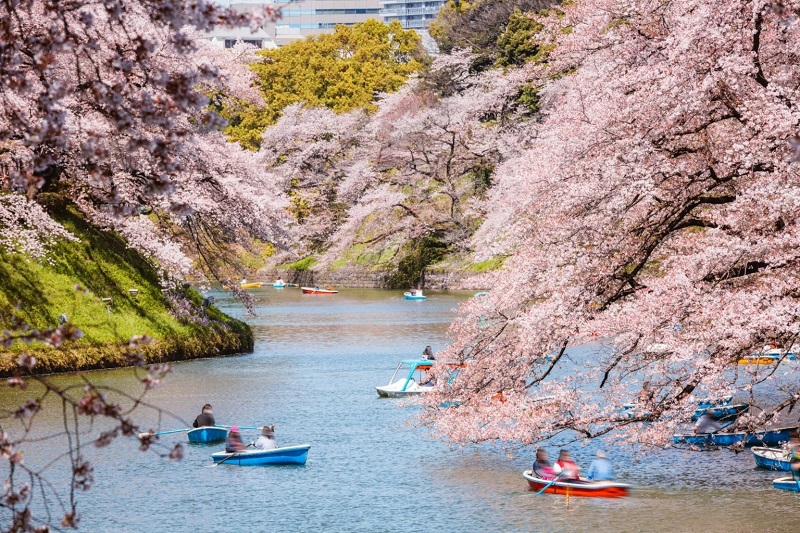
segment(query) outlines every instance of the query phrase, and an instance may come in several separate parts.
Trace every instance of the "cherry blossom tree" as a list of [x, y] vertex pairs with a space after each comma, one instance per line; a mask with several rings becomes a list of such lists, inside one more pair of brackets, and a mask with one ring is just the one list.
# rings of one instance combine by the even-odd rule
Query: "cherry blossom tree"
[[[472, 244], [487, 255], [502, 252], [513, 254], [502, 270], [485, 280], [492, 293], [466, 303], [451, 330], [452, 343], [441, 357], [466, 365], [457, 379], [439, 394], [430, 397], [424, 420], [454, 442], [475, 442], [497, 439], [530, 443], [557, 436], [569, 439], [601, 436], [661, 446], [669, 443], [678, 424], [688, 421], [700, 397], [735, 394], [756, 406], [738, 425], [750, 430], [781, 421], [800, 399], [796, 364], [786, 361], [786, 352], [798, 339], [798, 213], [800, 209], [798, 170], [800, 3], [787, 1], [585, 0], [561, 6], [562, 16], [550, 15], [537, 38], [554, 47], [547, 64], [525, 66], [529, 82], [540, 88], [542, 114], [534, 124], [535, 138], [520, 155], [499, 165], [486, 210], [487, 218]], [[737, 359], [760, 352], [767, 343], [782, 347], [783, 356], [774, 367], [737, 366]], [[637, 415], [628, 419], [618, 409], [625, 402], [638, 402]], [[577, 350], [573, 347], [596, 339], [595, 343]]]

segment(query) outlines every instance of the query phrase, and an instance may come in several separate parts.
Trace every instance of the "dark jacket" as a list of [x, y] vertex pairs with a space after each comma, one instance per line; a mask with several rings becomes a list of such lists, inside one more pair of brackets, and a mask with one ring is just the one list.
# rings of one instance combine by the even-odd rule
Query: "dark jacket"
[[213, 414], [209, 413], [201, 413], [195, 420], [193, 423], [193, 427], [214, 426], [215, 424], [215, 420]]

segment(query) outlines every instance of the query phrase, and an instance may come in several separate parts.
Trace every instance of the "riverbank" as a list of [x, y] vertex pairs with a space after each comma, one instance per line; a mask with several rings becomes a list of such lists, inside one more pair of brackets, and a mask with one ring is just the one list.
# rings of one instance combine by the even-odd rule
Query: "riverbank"
[[15, 367], [20, 353], [26, 352], [37, 358], [38, 364], [32, 369], [38, 373], [69, 372], [79, 370], [128, 366], [128, 340], [135, 335], [147, 335], [156, 341], [142, 349], [142, 354], [147, 362], [175, 361], [253, 351], [253, 333], [247, 325], [226, 315], [212, 306], [203, 306], [202, 297], [186, 285], [171, 284], [165, 288], [156, 266], [133, 249], [117, 234], [99, 229], [88, 223], [75, 206], [55, 194], [42, 194], [40, 200], [52, 217], [78, 238], [79, 242], [60, 242], [53, 246], [44, 259], [36, 261], [24, 255], [0, 249], [0, 330], [8, 330], [12, 335], [20, 333], [22, 324], [39, 331], [57, 327], [63, 321], [83, 331], [83, 338], [54, 349], [38, 342], [30, 345], [15, 344], [0, 353], [0, 375], [8, 375]]

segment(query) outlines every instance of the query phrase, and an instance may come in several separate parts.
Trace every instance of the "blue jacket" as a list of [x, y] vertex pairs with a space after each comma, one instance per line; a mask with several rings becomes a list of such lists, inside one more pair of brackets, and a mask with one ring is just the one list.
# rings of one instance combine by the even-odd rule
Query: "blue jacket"
[[612, 463], [607, 459], [597, 458], [592, 461], [587, 473], [587, 479], [597, 481], [610, 480], [614, 480], [614, 473]]

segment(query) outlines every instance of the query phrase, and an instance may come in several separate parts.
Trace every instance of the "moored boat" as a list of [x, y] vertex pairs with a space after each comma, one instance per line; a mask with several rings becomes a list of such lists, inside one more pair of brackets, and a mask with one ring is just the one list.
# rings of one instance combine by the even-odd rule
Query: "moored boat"
[[[425, 373], [433, 368], [434, 361], [425, 359], [420, 360], [404, 360], [399, 363], [391, 377], [387, 385], [375, 387], [377, 392], [380, 397], [385, 397], [396, 398], [426, 393], [434, 390], [433, 384], [420, 384], [425, 382]], [[406, 376], [395, 381], [395, 378], [400, 370], [405, 367], [409, 369]], [[415, 380], [415, 372], [417, 375]]]
[[[248, 282], [242, 281], [237, 285], [239, 289], [247, 289], [260, 288], [265, 284], [262, 282]], [[223, 289], [230, 290], [231, 287], [227, 285], [223, 285]]]
[[725, 433], [686, 434], [684, 435], [678, 434], [674, 435], [673, 440], [674, 444], [688, 444], [692, 446], [703, 447], [718, 447], [738, 445], [743, 445], [747, 447], [756, 446], [779, 446], [789, 440], [791, 428], [782, 428], [761, 432], [749, 433], [745, 432]]
[[782, 471], [791, 471], [790, 465], [791, 451], [778, 448], [754, 447], [752, 449], [753, 457], [757, 467], [771, 470]]
[[323, 289], [319, 287], [301, 287], [302, 293], [305, 294], [311, 294], [324, 295], [337, 294], [338, 291], [331, 289]]
[[563, 481], [559, 480], [553, 481], [540, 478], [534, 476], [531, 470], [525, 470], [522, 475], [528, 482], [531, 490], [538, 491], [542, 491], [553, 494], [568, 494], [571, 496], [590, 497], [611, 498], [616, 498], [628, 496], [631, 488], [630, 485], [613, 481], [591, 481], [581, 480], [577, 481], [567, 480]]
[[228, 435], [228, 429], [221, 427], [209, 426], [198, 427], [187, 432], [189, 442], [198, 443], [210, 443], [224, 441]]
[[224, 451], [217, 452], [212, 454], [212, 459], [217, 463], [245, 466], [276, 465], [288, 465], [292, 464], [305, 465], [310, 445], [300, 445], [277, 448], [269, 450], [245, 450], [238, 452], [231, 453]]
[[692, 415], [691, 420], [694, 421], [698, 420], [704, 413], [711, 413], [713, 417], [717, 420], [729, 419], [734, 418], [748, 411], [749, 409], [749, 404], [743, 403], [740, 404], [711, 407], [711, 406], [704, 407], [701, 405]]
[[764, 356], [746, 356], [738, 360], [738, 365], [768, 365], [776, 363], [778, 360], [772, 357]]
[[796, 492], [800, 492], [800, 480], [795, 479], [791, 476], [787, 476], [773, 480], [773, 487], [777, 489], [791, 491]]

